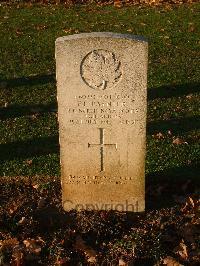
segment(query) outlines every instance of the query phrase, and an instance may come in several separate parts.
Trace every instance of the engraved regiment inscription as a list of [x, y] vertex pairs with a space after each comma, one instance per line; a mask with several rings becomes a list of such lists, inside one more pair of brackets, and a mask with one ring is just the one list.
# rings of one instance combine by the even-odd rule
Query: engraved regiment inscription
[[[136, 122], [135, 115], [139, 110], [132, 105], [134, 101], [134, 93], [129, 95], [125, 95], [122, 97], [116, 94], [112, 95], [106, 94], [108, 95], [101, 95], [101, 97], [97, 97], [100, 96], [95, 94], [85, 95], [81, 95], [75, 96], [75, 105], [74, 105], [66, 110], [69, 114], [69, 124], [95, 124], [101, 126], [108, 124], [112, 125], [115, 120], [120, 124], [132, 125]], [[130, 114], [132, 115], [130, 120]]]
[[146, 124], [147, 43], [144, 39], [136, 36], [110, 33], [92, 33], [90, 34], [79, 34], [58, 38], [56, 42], [56, 64], [58, 111], [61, 166], [62, 184], [63, 206], [66, 211], [73, 209], [94, 209], [111, 209], [116, 210], [118, 205], [123, 206], [119, 210], [130, 211], [144, 211], [144, 179]]

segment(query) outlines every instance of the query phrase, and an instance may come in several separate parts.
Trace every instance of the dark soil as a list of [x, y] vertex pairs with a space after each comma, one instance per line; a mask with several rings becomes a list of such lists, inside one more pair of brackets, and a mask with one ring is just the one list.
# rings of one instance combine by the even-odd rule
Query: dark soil
[[[80, 212], [72, 211], [68, 213], [64, 212], [61, 205], [61, 189], [59, 180], [37, 178], [33, 179], [23, 178], [4, 178], [1, 184], [0, 237], [0, 265], [124, 265], [200, 265], [200, 240], [199, 199], [197, 195], [195, 185], [189, 180], [183, 183], [178, 181], [173, 184], [152, 185], [146, 188], [147, 194], [148, 208], [145, 213], [122, 213], [109, 211], [86, 211]], [[166, 195], [170, 196], [174, 206], [155, 209], [156, 203]]]

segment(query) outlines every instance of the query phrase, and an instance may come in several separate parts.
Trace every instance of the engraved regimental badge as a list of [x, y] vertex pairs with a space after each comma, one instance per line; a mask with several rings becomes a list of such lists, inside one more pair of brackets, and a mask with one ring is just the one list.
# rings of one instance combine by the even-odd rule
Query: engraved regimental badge
[[109, 89], [115, 86], [119, 81], [122, 75], [121, 64], [119, 60], [116, 57], [114, 53], [109, 51], [103, 50], [99, 49], [101, 50], [94, 50], [87, 54], [82, 61], [81, 66], [81, 76], [84, 82], [90, 87], [94, 89], [101, 90]]

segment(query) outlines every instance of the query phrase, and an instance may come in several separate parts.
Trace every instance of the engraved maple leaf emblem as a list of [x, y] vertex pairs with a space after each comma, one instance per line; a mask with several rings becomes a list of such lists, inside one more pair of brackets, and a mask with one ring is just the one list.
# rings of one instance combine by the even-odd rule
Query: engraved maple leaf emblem
[[119, 60], [115, 57], [114, 53], [108, 51], [102, 50], [94, 50], [85, 57], [83, 62], [81, 71], [82, 77], [86, 84], [95, 89], [105, 90], [106, 88], [110, 88], [114, 86], [119, 80], [122, 75], [121, 66], [121, 64]]

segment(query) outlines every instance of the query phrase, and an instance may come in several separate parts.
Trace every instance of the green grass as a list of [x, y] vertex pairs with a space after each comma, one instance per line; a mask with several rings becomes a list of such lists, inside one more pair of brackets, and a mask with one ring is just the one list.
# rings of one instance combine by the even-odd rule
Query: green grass
[[[81, 32], [106, 31], [129, 33], [146, 36], [149, 41], [148, 103], [147, 153], [146, 164], [146, 171], [148, 175], [164, 173], [167, 178], [177, 177], [196, 178], [198, 173], [196, 166], [200, 155], [200, 149], [198, 143], [198, 138], [200, 125], [199, 120], [200, 113], [199, 109], [200, 59], [200, 22], [199, 18], [200, 4], [184, 5], [168, 10], [161, 8], [151, 8], [127, 7], [119, 9], [109, 6], [102, 7], [94, 6], [78, 6], [68, 9], [62, 6], [53, 6], [41, 7], [37, 6], [16, 8], [12, 6], [8, 7], [0, 7], [0, 30], [1, 34], [0, 49], [0, 147], [0, 176], [29, 176], [42, 175], [55, 176], [60, 175], [57, 116], [55, 111], [56, 106], [55, 59], [54, 60], [55, 41], [57, 37]], [[172, 140], [178, 137], [188, 144], [173, 145]], [[164, 138], [158, 139], [152, 136], [159, 132], [163, 133]], [[172, 135], [167, 134], [170, 129]]]

